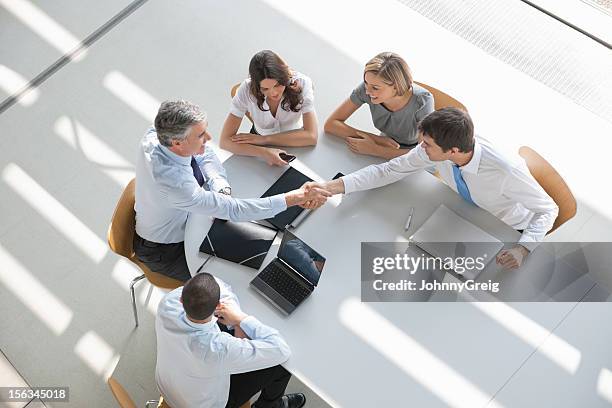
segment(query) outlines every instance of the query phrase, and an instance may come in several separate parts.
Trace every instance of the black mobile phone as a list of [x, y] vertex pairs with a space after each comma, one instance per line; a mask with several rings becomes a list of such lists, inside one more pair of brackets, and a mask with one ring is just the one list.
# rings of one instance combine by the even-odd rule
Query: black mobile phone
[[333, 180], [335, 180], [339, 178], [344, 176], [344, 174], [340, 172], [336, 174], [332, 179]]
[[289, 163], [296, 159], [296, 157], [297, 156], [284, 153], [279, 153], [279, 156], [280, 158], [288, 163]]

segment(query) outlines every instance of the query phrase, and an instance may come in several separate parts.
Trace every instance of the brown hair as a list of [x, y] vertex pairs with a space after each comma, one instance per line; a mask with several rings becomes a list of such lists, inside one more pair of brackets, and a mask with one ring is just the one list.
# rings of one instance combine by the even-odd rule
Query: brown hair
[[302, 88], [291, 80], [292, 72], [288, 65], [275, 53], [269, 50], [263, 50], [254, 55], [251, 60], [249, 66], [249, 73], [251, 80], [250, 87], [250, 91], [257, 101], [257, 105], [260, 110], [264, 111], [263, 104], [265, 97], [260, 89], [260, 84], [263, 79], [274, 79], [281, 85], [285, 86], [284, 97], [281, 107], [286, 111], [300, 112], [304, 98], [301, 96]]
[[378, 76], [386, 83], [395, 87], [397, 94], [400, 96], [404, 95], [409, 92], [412, 87], [413, 80], [411, 71], [405, 60], [395, 53], [389, 52], [382, 52], [377, 55], [366, 63], [364, 71], [364, 81], [366, 72], [371, 72]]
[[442, 151], [446, 152], [452, 148], [457, 147], [459, 151], [467, 153], [473, 151], [474, 145], [474, 126], [471, 118], [468, 113], [457, 108], [449, 107], [432, 112], [421, 121], [418, 125], [418, 131], [432, 138], [437, 145], [441, 147]]

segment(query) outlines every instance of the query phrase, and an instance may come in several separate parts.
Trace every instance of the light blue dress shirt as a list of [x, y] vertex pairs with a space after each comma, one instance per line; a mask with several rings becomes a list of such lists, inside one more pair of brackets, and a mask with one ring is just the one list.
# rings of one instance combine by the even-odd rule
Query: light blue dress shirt
[[159, 143], [155, 129], [151, 128], [142, 139], [136, 167], [136, 188], [135, 195], [136, 231], [141, 238], [158, 243], [175, 243], [184, 241], [184, 234], [188, 213], [193, 212], [234, 221], [248, 221], [269, 218], [286, 209], [286, 202], [283, 194], [265, 198], [251, 199], [237, 199], [216, 192], [229, 185], [223, 167], [211, 146], [207, 144], [204, 155], [195, 156], [198, 164], [206, 181], [205, 185], [210, 191], [200, 187], [195, 179], [191, 165], [191, 158], [177, 155]]
[[[220, 331], [215, 316], [209, 322], [201, 324], [195, 323], [188, 319], [179, 299], [184, 288], [180, 287], [167, 294], [160, 303], [156, 320], [157, 349], [156, 382], [167, 403], [174, 408], [190, 407], [209, 408], [224, 408], [227, 403], [230, 385], [230, 375], [253, 371], [274, 366], [284, 362], [290, 357], [290, 350], [288, 345], [276, 330], [261, 323], [255, 317], [249, 316], [242, 321], [240, 326], [250, 339], [240, 339]], [[221, 299], [238, 302], [229, 286], [216, 277], [221, 289]]]

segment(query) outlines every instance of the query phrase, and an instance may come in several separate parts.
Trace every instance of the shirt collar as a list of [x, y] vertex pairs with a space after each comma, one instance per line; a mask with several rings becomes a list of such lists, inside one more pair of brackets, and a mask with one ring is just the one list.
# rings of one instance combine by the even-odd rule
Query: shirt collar
[[167, 147], [163, 145], [160, 144], [161, 152], [167, 157], [171, 160], [179, 164], [184, 165], [190, 165], [191, 163], [191, 157], [187, 157], [181, 156], [173, 152]]
[[477, 175], [482, 155], [482, 147], [475, 138], [474, 141], [474, 146], [472, 158], [470, 160], [466, 165], [460, 167], [462, 172], [472, 173]]
[[186, 324], [191, 327], [199, 330], [208, 331], [215, 330], [213, 329], [218, 328], [217, 323], [217, 318], [213, 315], [210, 321], [205, 323], [196, 323], [190, 320], [184, 312], [183, 314], [183, 319]]

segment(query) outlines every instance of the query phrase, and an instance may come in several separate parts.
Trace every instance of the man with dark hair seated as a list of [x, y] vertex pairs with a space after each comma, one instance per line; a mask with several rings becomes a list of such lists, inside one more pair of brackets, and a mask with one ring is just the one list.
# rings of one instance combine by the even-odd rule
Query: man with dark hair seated
[[369, 166], [336, 180], [323, 183], [308, 183], [312, 187], [317, 186], [334, 194], [349, 193], [376, 188], [398, 181], [408, 175], [434, 166], [443, 181], [468, 202], [485, 209], [522, 234], [517, 244], [512, 248], [503, 250], [496, 256], [497, 263], [505, 268], [512, 269], [520, 267], [524, 259], [542, 240], [553, 225], [558, 213], [558, 207], [533, 177], [521, 157], [505, 157], [485, 139], [474, 135], [474, 125], [468, 113], [456, 108], [444, 108], [428, 114], [418, 125], [418, 130], [423, 142], [406, 154], [381, 164]]
[[304, 406], [306, 397], [302, 394], [283, 395], [291, 374], [279, 365], [290, 357], [290, 349], [278, 331], [263, 324], [240, 310], [238, 299], [227, 284], [207, 273], [201, 273], [188, 280], [185, 285], [170, 292], [160, 302], [156, 322], [157, 350], [156, 380], [161, 393], [172, 408], [190, 407], [239, 407], [261, 390], [260, 396], [253, 406], [259, 408], [299, 408]]

